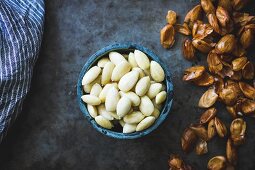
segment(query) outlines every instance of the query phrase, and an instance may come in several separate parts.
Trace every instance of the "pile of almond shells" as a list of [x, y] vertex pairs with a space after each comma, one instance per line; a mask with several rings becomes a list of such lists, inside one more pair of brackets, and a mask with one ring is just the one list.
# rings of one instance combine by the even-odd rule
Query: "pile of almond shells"
[[[199, 156], [208, 152], [207, 144], [217, 133], [219, 137], [227, 137], [226, 151], [226, 155], [222, 155], [216, 156], [209, 160], [207, 168], [213, 170], [220, 170], [230, 168], [234, 169], [237, 162], [237, 147], [245, 142], [246, 124], [242, 117], [245, 116], [255, 117], [255, 97], [254, 64], [249, 59], [246, 52], [254, 45], [255, 35], [255, 17], [241, 10], [248, 4], [250, 0], [201, 0], [200, 4], [196, 6], [188, 12], [184, 20], [184, 24], [177, 24], [177, 14], [173, 11], [168, 11], [166, 18], [168, 24], [160, 31], [160, 40], [163, 47], [168, 48], [172, 47], [175, 41], [175, 31], [184, 35], [193, 37], [185, 39], [182, 47], [184, 58], [191, 61], [196, 59], [196, 54], [200, 52], [207, 55], [207, 66], [198, 65], [187, 68], [184, 72], [183, 81], [190, 82], [198, 86], [209, 88], [201, 97], [198, 103], [198, 107], [206, 109], [204, 113], [202, 114], [198, 123], [192, 124], [184, 130], [181, 140], [182, 147], [185, 152], [189, 152], [195, 148], [195, 151]], [[214, 106], [215, 102], [220, 102], [225, 105], [233, 120], [230, 126], [230, 135], [223, 121], [220, 120], [217, 115], [217, 110]], [[184, 167], [175, 168], [170, 162], [183, 162], [176, 156], [172, 156], [169, 162], [170, 170], [189, 169]]]

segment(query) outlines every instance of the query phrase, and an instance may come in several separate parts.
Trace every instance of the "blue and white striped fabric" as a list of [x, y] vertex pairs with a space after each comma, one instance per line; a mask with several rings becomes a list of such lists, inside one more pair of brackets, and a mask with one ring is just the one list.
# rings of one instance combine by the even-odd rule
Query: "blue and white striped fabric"
[[21, 110], [23, 101], [30, 88], [30, 83], [33, 71], [33, 67], [37, 58], [42, 38], [44, 18], [44, 0], [0, 0], [0, 143], [5, 135], [9, 127], [17, 117], [17, 115]]

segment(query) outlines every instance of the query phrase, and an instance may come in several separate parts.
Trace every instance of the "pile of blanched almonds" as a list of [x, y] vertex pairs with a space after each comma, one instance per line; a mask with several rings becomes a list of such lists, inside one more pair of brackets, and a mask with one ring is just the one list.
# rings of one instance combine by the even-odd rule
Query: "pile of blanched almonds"
[[116, 125], [120, 124], [123, 128], [123, 133], [131, 133], [137, 131], [141, 131], [151, 126], [159, 116], [161, 107], [167, 96], [165, 84], [162, 84], [165, 78], [165, 74], [160, 64], [148, 58], [145, 53], [138, 50], [133, 50], [135, 51], [128, 54], [121, 54], [117, 52], [111, 52], [106, 56], [102, 58], [98, 61], [97, 66], [94, 66], [87, 71], [82, 79], [82, 83], [85, 94], [81, 98], [87, 105], [87, 109], [90, 115], [94, 118], [98, 125], [107, 129], [112, 129]]
[[[255, 17], [243, 11], [244, 6], [249, 6], [250, 0], [201, 0], [199, 4], [189, 11], [185, 17], [183, 24], [176, 24], [176, 12], [169, 10], [166, 17], [167, 24], [161, 31], [160, 37], [161, 43], [164, 48], [171, 48], [175, 42], [175, 32], [191, 37], [184, 40], [182, 48], [184, 58], [192, 62], [197, 59], [196, 54], [199, 52], [207, 55], [207, 66], [198, 65], [188, 68], [184, 71], [183, 81], [191, 83], [198, 86], [209, 87], [207, 91], [202, 95], [198, 103], [198, 107], [206, 109], [198, 122], [187, 127], [183, 133], [181, 140], [182, 149], [186, 152], [190, 152], [194, 149], [199, 156], [208, 152], [207, 143], [216, 135], [222, 138], [227, 138], [226, 147], [226, 155], [218, 155], [209, 160], [207, 168], [211, 170], [216, 170], [233, 169], [237, 163], [237, 153], [238, 146], [244, 144], [246, 136], [246, 123], [243, 119], [242, 116], [255, 117], [255, 96], [254, 65], [247, 52], [254, 47], [255, 35]], [[213, 106], [217, 102], [223, 103], [233, 120], [228, 130], [224, 122], [220, 120], [217, 114], [217, 109]], [[179, 157], [175, 155], [169, 161], [169, 165], [171, 170], [190, 169], [190, 166], [186, 166]]]

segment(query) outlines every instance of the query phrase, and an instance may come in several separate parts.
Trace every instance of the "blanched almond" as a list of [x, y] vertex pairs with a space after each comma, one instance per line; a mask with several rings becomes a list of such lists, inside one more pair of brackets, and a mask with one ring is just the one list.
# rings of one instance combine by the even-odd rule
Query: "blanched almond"
[[134, 87], [138, 80], [139, 74], [138, 72], [134, 70], [135, 71], [132, 71], [124, 75], [120, 80], [118, 84], [119, 89], [124, 92], [128, 92], [130, 90]]
[[81, 98], [84, 102], [90, 105], [99, 105], [101, 102], [99, 98], [95, 96], [91, 95], [83, 95]]
[[109, 63], [106, 63], [103, 69], [102, 73], [102, 77], [101, 81], [102, 85], [105, 85], [111, 81], [111, 79], [112, 73], [115, 67], [115, 65], [111, 62], [107, 62]]
[[157, 82], [162, 82], [164, 80], [165, 76], [163, 68], [158, 63], [154, 61], [151, 61], [150, 68], [150, 73], [153, 80]]
[[84, 92], [89, 93], [90, 93], [91, 90], [93, 85], [96, 83], [100, 84], [101, 80], [101, 75], [99, 75], [94, 81], [89, 84], [83, 85], [83, 88]]
[[146, 76], [148, 76], [152, 79], [150, 72], [150, 68], [143, 70]]
[[142, 68], [144, 70], [149, 68], [150, 66], [150, 62], [148, 57], [142, 52], [138, 50], [135, 50], [134, 53], [135, 58], [136, 62], [140, 68]]
[[104, 67], [107, 62], [111, 62], [110, 61], [108, 57], [103, 57], [105, 58], [102, 58], [98, 61], [97, 66], [103, 68], [104, 68]]
[[131, 107], [131, 101], [128, 97], [124, 96], [118, 101], [116, 112], [117, 110], [117, 114], [119, 117], [123, 117], [130, 111]]
[[101, 92], [102, 91], [102, 87], [97, 83], [93, 85], [91, 89], [90, 95], [93, 95], [99, 97], [99, 95]]
[[133, 67], [135, 68], [131, 69], [139, 72], [139, 79], [143, 78], [144, 76], [145, 78], [145, 73], [142, 69], [138, 67]]
[[158, 94], [157, 95], [155, 101], [156, 101], [156, 105], [157, 103], [158, 105], [164, 102], [166, 98], [167, 94], [166, 95], [166, 91], [163, 91]]
[[90, 68], [85, 74], [82, 80], [82, 85], [90, 84], [92, 82], [98, 77], [101, 72], [101, 68], [97, 66], [93, 66], [95, 67]]
[[87, 108], [89, 113], [91, 116], [92, 117], [94, 118], [98, 115], [97, 108], [94, 106], [87, 104]]
[[106, 96], [110, 88], [114, 86], [116, 89], [117, 87], [117, 83], [113, 83], [111, 84], [106, 84], [103, 88], [99, 96], [100, 100], [103, 102], [105, 102]]
[[123, 127], [123, 133], [131, 133], [136, 131], [136, 129], [137, 125], [135, 124], [131, 124], [125, 123]]
[[102, 104], [98, 106], [98, 111], [99, 115], [101, 115], [108, 120], [114, 120], [114, 117], [111, 116], [110, 112], [106, 111], [105, 106], [106, 105]]
[[107, 129], [111, 129], [113, 126], [113, 124], [108, 120], [103, 117], [104, 116], [98, 115], [100, 116], [95, 117], [95, 122], [96, 120], [97, 124]]
[[155, 84], [151, 84], [149, 89], [147, 93], [147, 96], [151, 99], [153, 99], [155, 96], [156, 98], [156, 96], [162, 89], [162, 84], [160, 83], [153, 83]]
[[140, 96], [144, 96], [147, 92], [149, 90], [150, 84], [150, 79], [147, 75], [147, 77], [144, 77], [139, 80], [136, 85], [135, 90], [136, 94]]
[[143, 120], [145, 116], [140, 112], [139, 111], [135, 111], [131, 113], [126, 115], [126, 117], [125, 115], [123, 119], [124, 121], [125, 122], [131, 124], [138, 123], [142, 120]]
[[125, 124], [125, 123], [122, 119], [120, 121], [119, 119], [119, 123], [123, 128]]
[[132, 68], [138, 67], [137, 63], [136, 62], [135, 57], [133, 52], [130, 52], [128, 56], [128, 61], [130, 64]]
[[109, 58], [112, 63], [116, 65], [117, 65], [124, 61], [128, 61], [123, 57], [124, 56], [117, 52], [112, 51], [114, 52], [110, 52], [109, 54]]
[[157, 119], [159, 117], [160, 113], [160, 111], [155, 107], [153, 112], [152, 115], [153, 116]]
[[140, 102], [140, 98], [136, 93], [129, 91], [131, 92], [125, 92], [127, 93], [120, 91], [120, 95], [123, 97], [124, 96], [128, 97], [131, 101], [132, 102], [132, 106], [139, 106]]
[[130, 71], [131, 67], [131, 65], [126, 61], [124, 61], [122, 62], [117, 65], [116, 66], [113, 70], [112, 73], [111, 80], [114, 81], [119, 81], [124, 75]]
[[107, 111], [115, 111], [118, 103], [120, 99], [120, 96], [118, 91], [115, 87], [111, 87], [107, 93], [105, 101], [105, 107]]
[[152, 102], [149, 98], [148, 96], [144, 96], [142, 97], [141, 98], [141, 102], [139, 106], [140, 111], [146, 116], [150, 116], [153, 112], [154, 110], [154, 106]]
[[137, 131], [141, 131], [146, 129], [150, 127], [155, 121], [155, 117], [151, 116], [147, 117], [144, 119], [137, 125], [136, 130]]

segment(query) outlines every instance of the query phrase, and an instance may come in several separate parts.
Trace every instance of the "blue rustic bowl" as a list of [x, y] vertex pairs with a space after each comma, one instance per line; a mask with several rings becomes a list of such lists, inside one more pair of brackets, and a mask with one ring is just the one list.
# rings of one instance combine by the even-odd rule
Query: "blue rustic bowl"
[[[166, 118], [171, 108], [173, 100], [173, 86], [170, 72], [165, 63], [162, 63], [157, 55], [155, 54], [150, 50], [140, 45], [129, 43], [118, 43], [120, 44], [115, 44], [105, 47], [98, 51], [90, 57], [83, 67], [80, 73], [77, 85], [77, 97], [81, 111], [87, 119], [92, 125], [96, 130], [110, 137], [116, 138], [119, 139], [132, 139], [139, 138], [146, 135], [150, 133], [158, 127]], [[122, 53], [127, 53], [127, 55], [130, 51], [134, 51], [134, 49], [137, 49], [145, 53], [148, 57], [157, 62], [161, 65], [165, 72], [165, 81], [167, 94], [167, 98], [164, 104], [163, 105], [160, 115], [156, 120], [152, 126], [145, 130], [140, 132], [136, 132], [124, 134], [124, 133], [112, 130], [106, 129], [100, 126], [95, 122], [94, 118], [91, 117], [84, 102], [81, 99], [82, 94], [83, 96], [82, 79], [84, 75], [87, 71], [88, 69], [95, 65], [98, 60], [112, 51], [116, 51]]]

